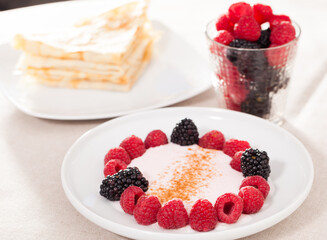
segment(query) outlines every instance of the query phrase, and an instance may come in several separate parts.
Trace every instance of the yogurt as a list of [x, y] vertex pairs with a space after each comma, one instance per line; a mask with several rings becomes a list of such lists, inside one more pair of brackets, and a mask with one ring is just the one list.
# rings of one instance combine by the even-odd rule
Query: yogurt
[[171, 143], [154, 148], [150, 148], [140, 157], [132, 161], [130, 166], [137, 166], [149, 182], [149, 189], [147, 194], [156, 195], [163, 204], [168, 201], [175, 198], [179, 198], [183, 201], [186, 208], [189, 210], [196, 200], [203, 198], [208, 199], [213, 205], [219, 196], [225, 193], [233, 193], [237, 194], [243, 178], [242, 173], [231, 168], [230, 164], [231, 158], [219, 150], [204, 149], [197, 145], [185, 146], [180, 146], [174, 143]]

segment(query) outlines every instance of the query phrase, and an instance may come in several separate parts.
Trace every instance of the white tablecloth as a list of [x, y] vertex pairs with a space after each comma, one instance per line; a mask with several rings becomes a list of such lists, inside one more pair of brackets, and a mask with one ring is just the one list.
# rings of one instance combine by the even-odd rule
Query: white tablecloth
[[[76, 211], [66, 198], [61, 185], [60, 172], [62, 161], [66, 152], [76, 139], [85, 132], [107, 120], [83, 121], [58, 121], [35, 118], [21, 112], [12, 105], [4, 96], [0, 94], [0, 239], [126, 239], [94, 225]], [[326, 42], [327, 4], [324, 0], [271, 0], [271, 5], [276, 12], [288, 14], [300, 24], [302, 33], [287, 105], [286, 122], [283, 127], [299, 138], [309, 151], [312, 157], [315, 169], [315, 179], [310, 194], [301, 207], [285, 220], [264, 231], [246, 238], [249, 239], [297, 239], [326, 239], [327, 235], [327, 152], [326, 148], [327, 144], [327, 46]], [[149, 14], [160, 20], [185, 37], [201, 54], [206, 55], [203, 34], [204, 26], [209, 20], [226, 11], [231, 1], [205, 0], [171, 1], [153, 0]], [[13, 31], [24, 27], [23, 17], [36, 18], [24, 10], [13, 10], [0, 13], [0, 41], [8, 38]], [[176, 106], [193, 106], [218, 107], [214, 93], [211, 89], [193, 98], [175, 105]], [[40, 24], [44, 21], [39, 19]]]

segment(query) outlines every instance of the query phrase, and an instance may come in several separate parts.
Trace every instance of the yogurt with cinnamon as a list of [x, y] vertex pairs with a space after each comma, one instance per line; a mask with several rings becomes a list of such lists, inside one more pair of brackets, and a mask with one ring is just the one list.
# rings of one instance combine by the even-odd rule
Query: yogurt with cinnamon
[[182, 146], [172, 143], [153, 148], [149, 148], [142, 156], [133, 160], [129, 166], [137, 166], [149, 182], [149, 189], [146, 194], [156, 195], [163, 204], [168, 201], [175, 198], [180, 198], [184, 203], [186, 208], [190, 209], [194, 202], [201, 198], [208, 199], [213, 205], [219, 196], [225, 193], [238, 193], [239, 187], [243, 179], [242, 173], [235, 170], [229, 165], [231, 158], [218, 150], [204, 149], [197, 145], [186, 146]]

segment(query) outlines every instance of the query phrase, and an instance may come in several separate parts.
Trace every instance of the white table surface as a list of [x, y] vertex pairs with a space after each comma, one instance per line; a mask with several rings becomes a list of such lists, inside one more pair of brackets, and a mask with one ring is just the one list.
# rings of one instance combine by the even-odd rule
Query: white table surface
[[[104, 230], [86, 219], [75, 210], [66, 198], [61, 185], [60, 172], [62, 161], [66, 152], [75, 140], [85, 132], [107, 120], [83, 121], [58, 121], [41, 119], [29, 116], [16, 109], [4, 96], [0, 94], [0, 239], [125, 239], [125, 238]], [[310, 194], [301, 207], [285, 220], [270, 228], [245, 239], [317, 239], [327, 239], [327, 233], [327, 147], [327, 46], [326, 42], [327, 2], [323, 0], [271, 0], [270, 2], [275, 12], [288, 14], [299, 23], [302, 29], [302, 34], [290, 89], [289, 99], [287, 103], [286, 122], [283, 127], [299, 138], [311, 154], [315, 169], [315, 179]], [[209, 20], [226, 11], [232, 1], [206, 0], [171, 1], [153, 0], [149, 13], [150, 17], [158, 19], [180, 34], [202, 54], [206, 55], [203, 34], [204, 26]], [[40, 27], [44, 22], [40, 11], [37, 16], [32, 8], [0, 12], [0, 41], [5, 42], [17, 31], [27, 28], [26, 22], [33, 21], [33, 27]], [[191, 106], [218, 107], [214, 91], [211, 89], [199, 95], [173, 106]], [[64, 10], [54, 14], [67, 14]]]

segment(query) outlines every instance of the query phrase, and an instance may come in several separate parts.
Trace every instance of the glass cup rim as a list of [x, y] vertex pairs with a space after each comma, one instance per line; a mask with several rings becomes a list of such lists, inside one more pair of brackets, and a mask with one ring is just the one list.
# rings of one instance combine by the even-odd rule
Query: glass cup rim
[[228, 46], [218, 42], [214, 41], [214, 39], [209, 36], [208, 31], [209, 25], [218, 20], [218, 18], [215, 18], [213, 19], [207, 23], [205, 31], [206, 38], [211, 42], [221, 47], [238, 51], [265, 51], [269, 50], [280, 49], [292, 44], [294, 42], [298, 40], [301, 34], [301, 29], [299, 25], [295, 21], [291, 20], [292, 21], [292, 25], [295, 26], [296, 30], [296, 38], [291, 41], [282, 45], [274, 47], [267, 48], [253, 49], [240, 48], [232, 47]]

